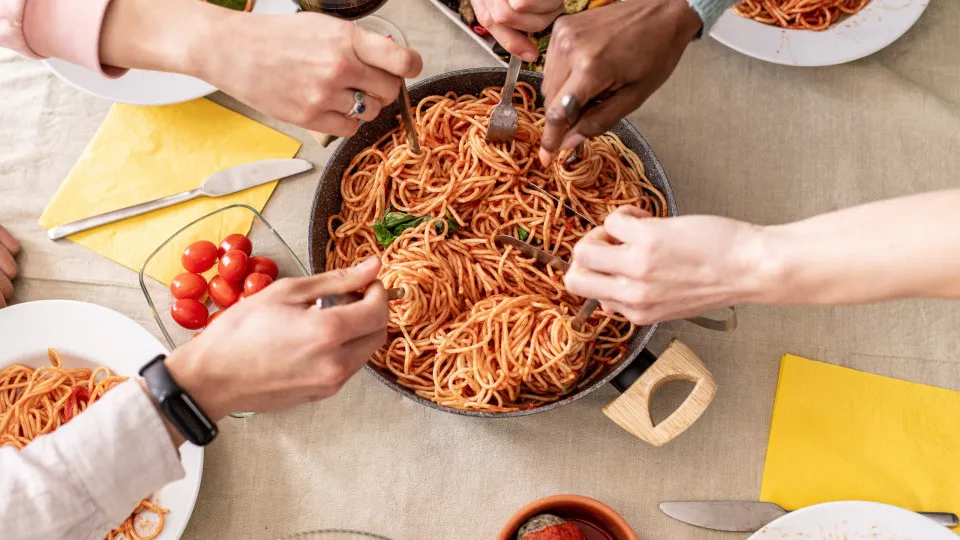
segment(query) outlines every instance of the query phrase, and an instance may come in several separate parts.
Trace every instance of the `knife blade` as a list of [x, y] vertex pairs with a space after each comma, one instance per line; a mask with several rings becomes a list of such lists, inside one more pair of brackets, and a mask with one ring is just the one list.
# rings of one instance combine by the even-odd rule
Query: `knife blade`
[[750, 532], [758, 530], [774, 520], [786, 514], [786, 510], [775, 504], [752, 501], [688, 501], [684, 502], [665, 502], [660, 504], [660, 509], [667, 515], [679, 521], [700, 527], [709, 529], [734, 532]]
[[221, 197], [310, 170], [314, 167], [310, 162], [300, 159], [277, 159], [258, 161], [239, 165], [218, 171], [212, 175], [199, 187], [195, 189], [83, 219], [51, 228], [48, 232], [48, 237], [52, 240], [58, 240], [73, 234], [191, 200], [200, 197]]
[[[684, 502], [665, 502], [660, 504], [660, 509], [667, 515], [679, 521], [707, 529], [735, 532], [753, 532], [759, 530], [781, 516], [786, 515], [788, 511], [773, 503], [754, 501], [686, 501]], [[929, 518], [946, 527], [956, 527], [959, 519], [955, 514], [934, 512], [929, 513], [919, 512], [919, 514]]]

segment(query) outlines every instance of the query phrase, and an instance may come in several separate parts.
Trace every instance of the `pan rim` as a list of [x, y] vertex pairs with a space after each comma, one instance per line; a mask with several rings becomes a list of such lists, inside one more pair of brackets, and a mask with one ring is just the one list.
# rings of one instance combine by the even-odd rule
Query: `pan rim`
[[[635, 329], [634, 337], [640, 337], [637, 347], [602, 377], [575, 391], [554, 401], [528, 409], [505, 412], [491, 412], [479, 410], [467, 410], [444, 406], [419, 396], [388, 377], [367, 363], [364, 368], [377, 380], [392, 390], [407, 398], [433, 409], [463, 416], [483, 418], [508, 418], [525, 416], [545, 412], [578, 400], [609, 383], [635, 360], [646, 347], [660, 324], [656, 323]], [[636, 148], [631, 148], [651, 162], [656, 173], [663, 181], [662, 191], [667, 203], [668, 216], [679, 216], [675, 194], [660, 161], [647, 141], [630, 121], [624, 118], [609, 131], [620, 128], [636, 139]], [[315, 268], [314, 259], [315, 227], [322, 189], [334, 165], [346, 151], [352, 138], [347, 138], [340, 142], [328, 158], [319, 179], [312, 203], [307, 237], [308, 265], [312, 274]], [[412, 94], [424, 86], [453, 79], [474, 75], [505, 74], [507, 70], [503, 67], [481, 67], [464, 69], [441, 73], [418, 81], [408, 86]], [[523, 76], [536, 81], [538, 93], [543, 80], [542, 73], [523, 71]], [[364, 124], [360, 129], [366, 128], [369, 124]]]

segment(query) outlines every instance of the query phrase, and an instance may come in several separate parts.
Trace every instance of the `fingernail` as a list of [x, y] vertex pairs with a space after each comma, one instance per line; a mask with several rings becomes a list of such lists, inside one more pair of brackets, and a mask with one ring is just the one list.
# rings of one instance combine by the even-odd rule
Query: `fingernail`
[[368, 270], [374, 268], [378, 263], [380, 259], [376, 256], [370, 256], [355, 267], [359, 270]]
[[527, 62], [536, 62], [538, 59], [539, 55], [534, 53], [525, 53], [521, 55], [522, 59]]
[[573, 134], [567, 136], [562, 143], [562, 147], [566, 149], [571, 149], [579, 145], [580, 143], [585, 141], [585, 137], [580, 134]]
[[541, 164], [545, 167], [549, 165], [552, 159], [552, 155], [544, 149], [539, 150], [539, 157]]

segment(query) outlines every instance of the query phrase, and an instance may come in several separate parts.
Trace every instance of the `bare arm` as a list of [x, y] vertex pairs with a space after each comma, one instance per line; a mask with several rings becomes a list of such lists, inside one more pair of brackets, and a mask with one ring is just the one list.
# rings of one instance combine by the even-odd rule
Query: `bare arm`
[[773, 259], [781, 262], [781, 274], [758, 295], [759, 300], [789, 304], [851, 304], [910, 297], [960, 299], [960, 188], [876, 202], [814, 217], [800, 222], [764, 229], [765, 243]]
[[911, 297], [960, 299], [960, 188], [871, 203], [784, 225], [762, 227], [717, 216], [688, 216], [653, 220], [637, 209], [620, 209], [606, 219], [603, 227], [594, 230], [575, 246], [573, 265], [565, 279], [568, 289], [576, 295], [600, 299], [606, 308], [623, 314], [638, 324], [681, 318], [723, 306], [747, 303], [788, 304], [856, 304]]

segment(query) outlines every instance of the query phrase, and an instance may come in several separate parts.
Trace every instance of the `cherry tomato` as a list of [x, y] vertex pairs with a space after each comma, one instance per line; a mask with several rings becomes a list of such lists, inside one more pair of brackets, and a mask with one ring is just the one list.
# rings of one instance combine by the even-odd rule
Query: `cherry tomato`
[[248, 260], [247, 254], [239, 250], [232, 250], [225, 253], [221, 258], [218, 267], [218, 273], [224, 279], [232, 283], [240, 283], [245, 278]]
[[185, 272], [175, 277], [171, 282], [170, 289], [173, 296], [177, 299], [187, 299], [200, 300], [206, 291], [207, 287], [207, 283], [205, 278], [198, 274], [190, 272]]
[[212, 324], [214, 320], [224, 313], [225, 309], [222, 309], [210, 315], [205, 326], [208, 327]]
[[278, 264], [268, 257], [262, 256], [249, 257], [248, 266], [248, 274], [256, 273], [265, 274], [273, 280], [277, 279], [279, 272]]
[[181, 262], [184, 268], [189, 272], [200, 274], [210, 269], [215, 263], [217, 259], [217, 247], [211, 241], [198, 241], [189, 245], [185, 250], [181, 258]]
[[195, 330], [202, 328], [206, 324], [208, 317], [208, 312], [206, 307], [196, 300], [190, 299], [178, 299], [171, 307], [171, 315], [175, 322], [186, 329]]
[[219, 247], [219, 256], [222, 257], [226, 252], [234, 250], [240, 250], [249, 256], [252, 252], [252, 242], [245, 236], [241, 234], [232, 234], [224, 238]]
[[243, 290], [245, 296], [250, 296], [259, 292], [265, 288], [273, 282], [273, 279], [268, 275], [260, 273], [253, 273], [245, 278]]
[[208, 291], [211, 299], [219, 308], [226, 308], [237, 302], [242, 291], [242, 286], [238, 283], [232, 283], [226, 280], [221, 276], [215, 276], [209, 281]]

